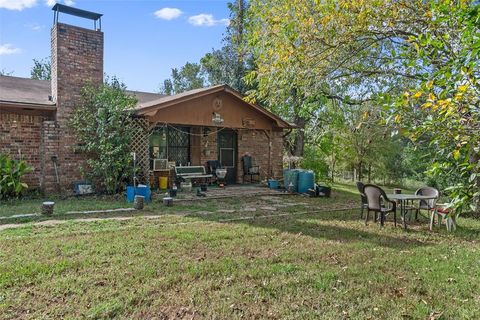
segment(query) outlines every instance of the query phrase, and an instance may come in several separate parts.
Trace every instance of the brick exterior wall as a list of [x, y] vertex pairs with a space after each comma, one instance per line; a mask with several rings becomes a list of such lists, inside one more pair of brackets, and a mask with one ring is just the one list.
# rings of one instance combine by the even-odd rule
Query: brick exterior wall
[[[214, 160], [218, 159], [217, 135], [217, 127], [208, 127], [209, 131], [208, 135], [202, 135], [200, 142], [201, 143], [200, 148], [201, 149], [200, 162], [201, 165], [206, 165], [207, 160]], [[201, 127], [200, 132], [204, 133], [204, 129], [205, 127]]]
[[[87, 84], [100, 85], [103, 81], [103, 48], [104, 36], [101, 31], [87, 29], [59, 23], [54, 25], [51, 31], [52, 82], [52, 96], [57, 105], [56, 131], [58, 135], [58, 168], [61, 187], [71, 190], [73, 181], [81, 179], [79, 167], [83, 160], [81, 155], [75, 153], [76, 140], [68, 126], [69, 120], [74, 109], [81, 101], [81, 91]], [[52, 177], [47, 175], [51, 172], [46, 166], [45, 188], [49, 190]], [[47, 134], [49, 140], [54, 139], [50, 130]]]
[[[237, 131], [237, 183], [243, 183], [243, 173], [241, 157], [247, 153], [252, 156], [255, 165], [260, 166], [260, 179], [262, 180], [273, 177], [277, 179], [283, 177], [283, 131], [274, 131], [265, 133], [263, 130], [254, 130], [242, 129]], [[213, 127], [209, 127], [210, 131], [208, 135], [202, 136], [200, 140], [201, 146], [200, 165], [205, 165], [208, 160], [218, 159], [217, 128]], [[200, 127], [200, 132], [204, 132], [204, 127]]]
[[[50, 119], [44, 116], [29, 115], [0, 112], [0, 152], [9, 154], [15, 159], [24, 159], [34, 168], [33, 172], [27, 174], [24, 180], [32, 188], [40, 188], [46, 192], [57, 192], [61, 189], [71, 191], [73, 181], [81, 179], [79, 168], [83, 160], [81, 156], [75, 153], [76, 140], [69, 127], [69, 120], [75, 107], [81, 102], [81, 91], [87, 84], [100, 85], [103, 81], [103, 32], [95, 30], [90, 30], [65, 24], [58, 23], [53, 26], [51, 32], [52, 97], [57, 106], [56, 119]], [[59, 187], [52, 157], [57, 158]]]
[[238, 130], [238, 144], [237, 175], [237, 183], [243, 183], [243, 171], [241, 159], [242, 156], [248, 153], [253, 159], [253, 164], [260, 167], [260, 179], [262, 180], [273, 177], [277, 179], [283, 176], [283, 159], [283, 140], [281, 131], [276, 131], [266, 132], [262, 130]]
[[8, 113], [0, 111], [0, 153], [8, 154], [15, 160], [24, 160], [34, 169], [24, 177], [24, 182], [28, 184], [30, 188], [38, 188], [41, 184], [41, 170], [42, 154], [40, 149], [41, 141], [41, 132], [43, 123], [46, 118], [41, 116]]

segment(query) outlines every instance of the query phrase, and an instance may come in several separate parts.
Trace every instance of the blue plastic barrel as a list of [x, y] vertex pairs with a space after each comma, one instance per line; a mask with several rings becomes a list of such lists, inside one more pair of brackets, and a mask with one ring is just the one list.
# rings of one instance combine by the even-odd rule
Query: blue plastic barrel
[[277, 180], [273, 179], [269, 179], [268, 181], [268, 185], [270, 189], [278, 189], [279, 185]]
[[135, 195], [145, 196], [145, 202], [150, 202], [151, 200], [151, 192], [149, 187], [147, 186], [143, 187], [139, 187], [127, 186], [126, 195], [128, 203], [129, 202], [133, 202], [134, 200]]
[[315, 180], [315, 176], [313, 171], [307, 170], [309, 171], [300, 171], [298, 174], [298, 192], [301, 193], [307, 193], [309, 189], [314, 189]]

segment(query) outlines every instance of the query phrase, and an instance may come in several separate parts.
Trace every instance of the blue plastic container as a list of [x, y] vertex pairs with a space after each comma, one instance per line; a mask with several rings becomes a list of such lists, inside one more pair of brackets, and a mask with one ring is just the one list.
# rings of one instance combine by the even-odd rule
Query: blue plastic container
[[279, 184], [277, 180], [271, 179], [268, 180], [268, 185], [270, 189], [277, 189], [279, 188]]
[[145, 196], [145, 202], [150, 202], [151, 200], [151, 192], [149, 186], [141, 187], [127, 186], [126, 196], [128, 202], [133, 202], [134, 200], [135, 195]]
[[313, 171], [300, 171], [298, 174], [298, 192], [301, 193], [307, 193], [309, 189], [314, 189], [315, 187], [315, 176]]

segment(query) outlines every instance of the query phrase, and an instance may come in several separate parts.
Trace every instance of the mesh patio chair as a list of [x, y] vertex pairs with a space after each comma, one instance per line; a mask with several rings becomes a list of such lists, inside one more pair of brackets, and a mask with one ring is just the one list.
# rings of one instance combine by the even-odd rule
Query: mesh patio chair
[[249, 155], [245, 155], [241, 158], [243, 170], [243, 181], [245, 181], [245, 176], [250, 176], [250, 182], [253, 182], [253, 176], [258, 176], [259, 179], [260, 177], [260, 173], [259, 166], [254, 166], [252, 157]]
[[[374, 211], [375, 215], [380, 214], [380, 220], [381, 226], [383, 226], [386, 218], [387, 214], [393, 213], [394, 217], [394, 226], [396, 226], [396, 202], [388, 199], [388, 198], [384, 190], [377, 186], [372, 184], [366, 184], [363, 189], [367, 199], [367, 212], [365, 222], [367, 226], [369, 217], [370, 211]], [[391, 206], [387, 206], [388, 203]]]
[[418, 214], [421, 210], [425, 210], [429, 212], [434, 212], [436, 208], [436, 202], [439, 196], [439, 192], [436, 188], [430, 187], [423, 187], [416, 190], [415, 194], [418, 195], [429, 196], [433, 196], [436, 198], [434, 199], [424, 200], [420, 200], [418, 205], [415, 209], [415, 220], [419, 219], [418, 218]]
[[205, 163], [207, 164], [206, 168], [207, 174], [212, 174], [213, 178], [214, 178], [212, 182], [214, 183], [218, 181], [218, 179], [216, 171], [218, 169], [222, 169], [223, 167], [220, 161], [218, 160], [209, 160]]
[[360, 194], [361, 200], [361, 219], [363, 219], [363, 214], [365, 209], [368, 209], [368, 205], [367, 198], [364, 192], [364, 183], [363, 183], [359, 181], [355, 183]]

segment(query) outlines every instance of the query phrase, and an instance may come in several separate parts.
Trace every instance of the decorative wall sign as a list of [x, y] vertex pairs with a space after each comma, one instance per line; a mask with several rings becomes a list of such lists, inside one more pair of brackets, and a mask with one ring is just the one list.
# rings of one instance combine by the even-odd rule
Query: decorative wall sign
[[251, 128], [255, 127], [256, 122], [255, 119], [251, 118], [243, 118], [242, 121], [243, 126], [247, 128]]
[[218, 111], [222, 109], [223, 105], [223, 101], [219, 98], [218, 97], [213, 100], [212, 105], [214, 111]]
[[220, 114], [215, 112], [212, 115], [212, 123], [216, 125], [220, 125], [223, 124], [224, 120]]

